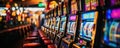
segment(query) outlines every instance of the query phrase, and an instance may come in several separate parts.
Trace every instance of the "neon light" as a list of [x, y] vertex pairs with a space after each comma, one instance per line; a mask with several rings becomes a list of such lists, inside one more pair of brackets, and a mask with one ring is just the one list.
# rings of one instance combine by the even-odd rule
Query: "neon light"
[[113, 11], [112, 9], [111, 16], [113, 18], [120, 18], [120, 9], [114, 9]]
[[95, 12], [88, 12], [90, 13], [86, 13], [82, 14], [82, 18], [83, 20], [86, 19], [93, 19], [95, 15]]
[[70, 16], [70, 20], [76, 20], [76, 16]]
[[111, 19], [111, 10], [109, 9], [106, 14], [106, 18], [109, 19]]

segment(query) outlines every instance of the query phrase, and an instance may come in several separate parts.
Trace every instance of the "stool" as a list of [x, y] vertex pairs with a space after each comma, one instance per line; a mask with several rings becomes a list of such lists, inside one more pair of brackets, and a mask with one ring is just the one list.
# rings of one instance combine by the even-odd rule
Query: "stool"
[[50, 40], [46, 37], [42, 37], [42, 40]]
[[57, 47], [53, 44], [49, 45], [48, 44], [47, 48], [55, 48]]
[[24, 40], [35, 40], [39, 38], [36, 37], [28, 37]]
[[40, 43], [25, 43], [23, 46], [23, 48], [36, 48], [41, 46]]
[[45, 45], [54, 44], [50, 41], [52, 40], [43, 40]]
[[38, 41], [38, 37], [29, 37], [25, 38], [25, 43], [32, 42], [36, 42], [37, 39]]
[[29, 37], [37, 37], [37, 35], [38, 37], [37, 32], [34, 32], [30, 34]]

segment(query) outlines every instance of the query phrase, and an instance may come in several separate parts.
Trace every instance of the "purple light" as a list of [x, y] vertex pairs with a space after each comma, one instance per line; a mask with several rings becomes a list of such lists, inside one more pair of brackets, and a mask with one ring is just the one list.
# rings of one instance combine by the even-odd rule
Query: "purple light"
[[113, 11], [112, 9], [111, 17], [114, 18], [120, 18], [120, 9], [114, 9]]
[[76, 20], [76, 16], [70, 16], [70, 20]]
[[82, 39], [81, 41], [80, 39], [79, 43], [83, 43]]
[[111, 5], [114, 5], [116, 1], [117, 0], [111, 0]]

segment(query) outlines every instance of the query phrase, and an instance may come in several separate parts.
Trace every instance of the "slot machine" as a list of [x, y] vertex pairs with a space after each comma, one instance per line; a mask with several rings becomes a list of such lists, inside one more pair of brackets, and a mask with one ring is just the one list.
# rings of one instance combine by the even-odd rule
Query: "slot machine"
[[50, 26], [51, 22], [50, 18], [50, 14], [49, 12], [48, 17], [47, 24], [48, 22], [46, 32], [47, 36], [49, 36]]
[[81, 17], [82, 21], [81, 23], [80, 27], [81, 25], [79, 32], [80, 32], [79, 35], [78, 43], [76, 43], [78, 46], [83, 47], [88, 47], [92, 48], [93, 43], [94, 41], [96, 29], [96, 19], [97, 21], [98, 12], [97, 11], [93, 12], [95, 11], [91, 12], [83, 13], [81, 14], [82, 18]]
[[53, 13], [51, 9], [50, 19], [49, 17], [50, 21], [48, 34], [48, 37], [51, 38], [52, 29], [53, 21], [52, 23], [53, 19]]
[[60, 22], [59, 33], [57, 33], [55, 39], [55, 43], [58, 48], [60, 47], [61, 41], [64, 36], [65, 29], [67, 20], [66, 11], [67, 11], [66, 8], [66, 4], [62, 2], [62, 7], [63, 5], [62, 9], [63, 13], [62, 11], [63, 14], [59, 17], [61, 18]]
[[68, 21], [67, 28], [66, 37], [62, 38], [62, 40], [61, 47], [64, 48], [70, 48], [75, 40], [76, 31], [77, 27], [77, 23], [78, 17], [77, 13], [78, 9], [77, 4], [77, 0], [71, 0], [70, 2], [71, 4], [70, 9], [71, 7], [70, 13], [68, 17]]
[[56, 17], [56, 22], [55, 29], [56, 33], [58, 33], [60, 21], [60, 17]]
[[[107, 3], [106, 4], [107, 8], [105, 12], [105, 25], [104, 23], [105, 26], [103, 28], [103, 35], [101, 40], [102, 44], [101, 43], [101, 48], [120, 48], [120, 0], [106, 0]], [[110, 2], [107, 2], [108, 1]]]
[[54, 41], [56, 34], [55, 29], [56, 23], [56, 19], [57, 13], [56, 15], [57, 10], [56, 9], [58, 8], [54, 8], [54, 10], [53, 15], [54, 15], [53, 19], [53, 23], [51, 35], [51, 39]]
[[43, 32], [45, 32], [47, 23], [47, 19], [45, 17], [44, 22], [42, 27], [41, 27]]
[[[99, 40], [100, 37], [98, 34], [101, 33], [97, 31], [101, 30], [97, 28], [101, 28], [99, 27], [103, 25], [100, 25], [102, 21], [103, 17], [102, 19], [102, 15], [100, 18], [100, 13], [103, 14], [100, 12], [101, 11], [103, 11], [99, 9], [97, 7], [102, 6], [104, 5], [104, 1], [103, 0], [97, 1], [99, 0], [79, 0], [80, 6], [82, 10], [82, 12], [80, 14], [81, 18], [78, 19], [80, 19], [79, 22], [79, 31], [78, 29], [79, 34], [77, 40], [73, 45], [73, 48], [92, 48], [96, 47], [94, 46], [96, 43], [100, 43], [95, 41], [98, 40]], [[96, 39], [96, 37], [99, 37], [99, 38]], [[97, 20], [101, 20], [101, 22], [99, 21]], [[99, 4], [100, 2], [100, 6]], [[99, 10], [100, 10], [100, 11], [97, 11]]]
[[61, 6], [63, 5], [59, 4], [57, 7], [57, 11], [56, 22], [55, 33], [56, 31], [55, 35], [54, 42], [57, 48], [58, 46], [57, 45], [59, 44], [59, 40], [58, 40], [57, 36], [60, 32], [59, 33], [60, 29], [61, 19], [60, 15], [61, 17], [62, 13], [61, 9], [62, 11]]

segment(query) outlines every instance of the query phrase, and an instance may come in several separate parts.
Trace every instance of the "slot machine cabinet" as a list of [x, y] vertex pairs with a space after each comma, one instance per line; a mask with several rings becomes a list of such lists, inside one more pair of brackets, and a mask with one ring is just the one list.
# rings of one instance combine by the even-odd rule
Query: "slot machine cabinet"
[[51, 38], [53, 41], [55, 37], [55, 17], [53, 17], [53, 19], [52, 24], [53, 22], [52, 27]]
[[48, 21], [46, 32], [47, 36], [49, 36], [50, 26], [51, 22], [50, 17], [50, 12], [48, 15], [48, 19], [47, 23]]
[[52, 37], [52, 35], [51, 35], [53, 31], [54, 27], [54, 21], [53, 23], [54, 19], [53, 21], [54, 18], [53, 9], [51, 10], [50, 21], [50, 28], [48, 37], [51, 39]]
[[48, 18], [48, 14], [47, 12], [45, 18], [44, 23], [45, 31], [44, 31], [46, 34], [48, 26], [49, 22]]
[[49, 29], [48, 33], [48, 37], [51, 38], [52, 27], [53, 21], [52, 23], [53, 19], [51, 15], [49, 19], [50, 19]]
[[61, 18], [60, 22], [59, 33], [56, 34], [55, 43], [58, 48], [60, 48], [61, 43], [63, 36], [64, 38], [64, 34], [66, 27], [65, 29], [67, 20], [66, 11], [67, 13], [66, 7], [67, 9], [65, 2], [62, 2], [62, 10], [61, 8], [62, 12], [62, 15], [59, 17]]
[[[99, 33], [102, 33], [100, 31], [102, 30], [101, 27], [98, 27], [103, 25], [102, 22], [103, 24], [102, 18], [103, 20], [102, 15], [103, 10], [99, 9], [101, 8], [98, 9], [98, 7], [101, 7], [105, 5], [101, 3], [104, 3], [103, 0], [98, 0], [100, 1], [96, 0], [79, 0], [79, 8], [82, 8], [78, 10], [82, 10], [82, 12], [80, 14], [81, 18], [79, 18], [79, 35], [78, 36], [80, 37], [77, 38], [77, 42], [73, 44], [73, 48], [96, 48], [96, 45], [94, 44], [98, 43], [99, 45], [100, 42], [95, 41], [98, 40], [100, 41], [100, 38]], [[99, 38], [96, 38], [97, 37]]]
[[104, 20], [105, 23], [103, 28], [103, 32], [101, 40], [101, 48], [120, 48], [120, 30], [119, 32], [120, 24], [120, 12], [119, 14], [120, 10], [120, 0], [108, 0], [108, 3], [107, 0], [105, 0], [106, 2], [105, 1], [106, 5], [107, 9], [106, 8], [105, 15], [105, 22]]
[[71, 4], [70, 8], [71, 10], [70, 11], [70, 15], [69, 13], [68, 19], [67, 28], [66, 37], [62, 38], [62, 40], [61, 47], [64, 48], [71, 48], [73, 43], [75, 40], [76, 33], [77, 27], [77, 23], [78, 17], [77, 13], [78, 9], [77, 4], [77, 0], [71, 0], [70, 3]]
[[52, 26], [53, 29], [51, 35], [52, 38], [51, 38], [53, 41], [54, 42], [56, 34], [57, 34], [55, 28], [56, 24], [57, 25], [56, 21], [57, 19], [56, 20], [57, 14], [57, 8], [58, 7], [54, 8], [54, 12], [53, 16], [54, 14], [53, 21], [53, 28]]
[[119, 16], [120, 8], [113, 8], [115, 9], [110, 9], [106, 10], [106, 17], [104, 31], [103, 29], [104, 34], [102, 40], [103, 47], [102, 45], [102, 47], [116, 48], [120, 48], [120, 35], [119, 31], [120, 27], [120, 18], [119, 20], [120, 17]]
[[56, 12], [55, 15], [56, 13], [55, 20], [56, 18], [55, 25], [55, 29], [54, 33], [55, 31], [55, 36], [54, 40], [56, 41], [53, 42], [59, 41], [55, 39], [57, 34], [59, 33], [59, 30], [61, 18], [60, 19], [61, 13], [61, 4], [59, 4], [56, 8]]
[[[57, 35], [59, 33], [59, 29], [60, 21], [60, 17], [58, 17], [60, 16], [56, 17], [56, 20], [55, 31]], [[55, 43], [57, 41], [59, 41], [55, 39]]]
[[88, 47], [92, 48], [92, 46], [94, 42], [95, 35], [96, 29], [97, 21], [96, 21], [98, 17], [98, 12], [96, 11], [92, 11], [94, 12], [89, 12], [83, 13], [81, 14], [82, 18], [82, 21], [80, 26], [81, 26], [79, 31], [80, 33], [79, 34], [78, 43], [76, 43], [78, 46], [83, 47]]

